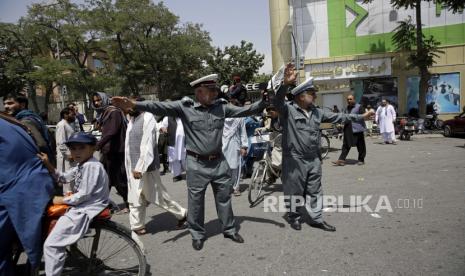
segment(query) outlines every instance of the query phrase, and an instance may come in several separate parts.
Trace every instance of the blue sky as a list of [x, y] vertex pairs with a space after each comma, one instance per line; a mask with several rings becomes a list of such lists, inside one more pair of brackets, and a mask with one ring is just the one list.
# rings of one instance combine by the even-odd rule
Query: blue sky
[[[265, 55], [265, 65], [261, 68], [260, 72], [271, 73], [271, 46], [270, 29], [268, 0], [237, 0], [233, 1], [229, 0], [165, 0], [164, 3], [173, 13], [179, 16], [181, 22], [191, 22], [203, 24], [203, 28], [210, 33], [212, 40], [212, 44], [222, 48], [229, 45], [239, 44], [242, 39], [253, 43], [257, 51]], [[28, 5], [37, 2], [46, 2], [48, 1], [30, 0], [0, 0], [0, 21], [5, 22], [15, 22], [22, 16], [26, 14]], [[72, 2], [83, 3], [83, 0], [77, 0]]]

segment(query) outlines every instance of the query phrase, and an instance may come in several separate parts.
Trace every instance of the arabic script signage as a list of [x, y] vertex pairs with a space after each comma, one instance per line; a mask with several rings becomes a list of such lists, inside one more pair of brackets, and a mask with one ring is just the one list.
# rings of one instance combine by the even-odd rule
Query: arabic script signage
[[391, 75], [391, 58], [383, 58], [381, 59], [371, 59], [350, 61], [313, 64], [306, 65], [305, 68], [306, 76], [308, 77], [312, 76], [316, 80], [344, 79], [349, 78], [371, 77], [376, 76], [382, 76]]

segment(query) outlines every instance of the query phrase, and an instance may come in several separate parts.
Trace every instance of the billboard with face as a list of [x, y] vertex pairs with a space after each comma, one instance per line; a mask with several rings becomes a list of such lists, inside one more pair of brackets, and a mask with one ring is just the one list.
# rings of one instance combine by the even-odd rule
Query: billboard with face
[[[439, 74], [435, 75], [430, 79], [426, 96], [427, 111], [429, 110], [433, 110], [439, 114], [450, 113], [456, 113], [460, 112], [460, 73], [447, 73], [445, 74]], [[407, 80], [407, 109], [418, 108], [419, 90], [419, 77], [409, 77]]]

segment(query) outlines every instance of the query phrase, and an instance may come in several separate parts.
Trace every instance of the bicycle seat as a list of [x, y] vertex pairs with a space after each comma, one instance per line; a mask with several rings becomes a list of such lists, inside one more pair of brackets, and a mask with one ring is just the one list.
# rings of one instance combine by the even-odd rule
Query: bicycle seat
[[98, 214], [93, 220], [106, 220], [110, 219], [112, 215], [111, 214], [110, 208], [108, 207], [106, 207], [103, 211]]

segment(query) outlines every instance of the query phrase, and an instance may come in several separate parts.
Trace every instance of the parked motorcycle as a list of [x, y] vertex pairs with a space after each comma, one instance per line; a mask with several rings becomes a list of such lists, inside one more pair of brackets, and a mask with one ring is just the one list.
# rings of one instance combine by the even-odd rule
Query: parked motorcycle
[[444, 125], [444, 122], [438, 118], [438, 114], [435, 112], [431, 113], [433, 114], [429, 114], [425, 116], [424, 123], [425, 128], [428, 129], [432, 130], [437, 129], [442, 129]]
[[412, 135], [415, 133], [415, 127], [416, 123], [413, 119], [407, 118], [409, 119], [402, 118], [399, 123], [399, 139], [402, 140], [410, 140]]

